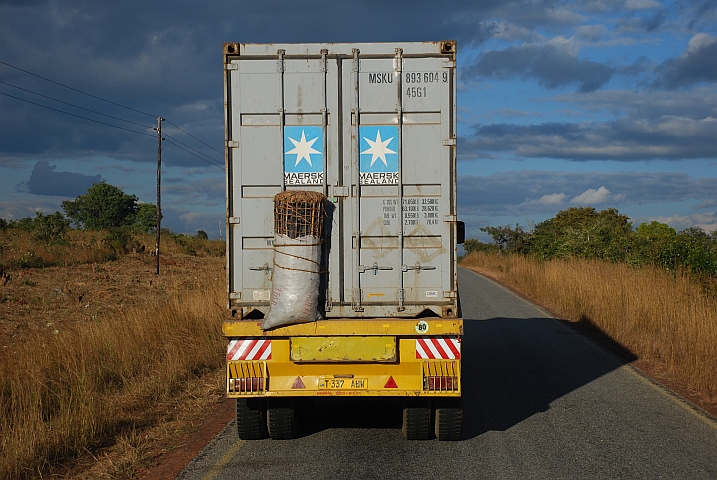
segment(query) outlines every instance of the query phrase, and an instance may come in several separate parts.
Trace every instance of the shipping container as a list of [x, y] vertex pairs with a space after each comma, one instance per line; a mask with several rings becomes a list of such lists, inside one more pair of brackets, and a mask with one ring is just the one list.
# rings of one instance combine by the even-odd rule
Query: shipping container
[[[456, 216], [456, 45], [454, 41], [412, 43], [308, 44], [254, 44], [224, 43], [228, 299], [224, 333], [228, 339], [227, 392], [236, 399], [239, 434], [244, 438], [289, 438], [296, 435], [295, 398], [309, 396], [384, 395], [405, 396], [404, 433], [409, 438], [427, 438], [435, 431], [440, 440], [460, 438], [460, 343], [463, 327], [459, 309], [456, 266], [457, 244], [462, 242], [463, 226]], [[274, 265], [274, 195], [285, 190], [316, 191], [327, 196], [319, 291], [319, 321], [264, 331], [259, 327], [270, 306]], [[434, 415], [438, 421], [426, 430]]]

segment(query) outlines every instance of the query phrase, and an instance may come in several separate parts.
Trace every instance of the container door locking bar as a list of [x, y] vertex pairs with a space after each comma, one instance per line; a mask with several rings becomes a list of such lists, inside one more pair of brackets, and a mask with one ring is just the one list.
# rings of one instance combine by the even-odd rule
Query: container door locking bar
[[393, 270], [393, 267], [389, 266], [379, 266], [378, 262], [374, 262], [372, 266], [359, 265], [358, 268], [358, 272], [360, 273], [364, 273], [368, 270], [372, 270], [373, 271], [373, 275], [376, 275], [378, 270]]
[[406, 272], [410, 270], [416, 270], [418, 274], [422, 270], [435, 270], [436, 268], [435, 266], [427, 265], [422, 265], [417, 261], [414, 266], [405, 265], [402, 265], [402, 272]]
[[263, 266], [259, 267], [249, 267], [249, 270], [254, 271], [265, 271], [267, 272], [273, 270], [273, 268], [269, 267], [267, 263], [266, 262]]

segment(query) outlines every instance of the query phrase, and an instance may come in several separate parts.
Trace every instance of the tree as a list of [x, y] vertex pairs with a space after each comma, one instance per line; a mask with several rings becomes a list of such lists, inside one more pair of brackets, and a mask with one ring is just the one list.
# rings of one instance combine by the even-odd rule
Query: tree
[[44, 215], [42, 212], [36, 211], [36, 217], [33, 221], [33, 235], [36, 239], [47, 243], [58, 244], [65, 243], [65, 235], [70, 225], [70, 221], [67, 219], [58, 211], [50, 215]]
[[156, 205], [149, 203], [140, 203], [137, 207], [133, 229], [138, 232], [151, 234], [156, 232], [157, 214], [157, 210]]
[[536, 225], [530, 243], [530, 251], [539, 258], [546, 259], [558, 257], [563, 258], [575, 257], [604, 259], [614, 261], [620, 261], [624, 260], [629, 250], [629, 242], [632, 231], [632, 227], [628, 217], [619, 213], [616, 209], [612, 208], [597, 212], [593, 207], [573, 207], [566, 210], [561, 211], [553, 218]]
[[105, 230], [111, 228], [129, 226], [133, 224], [137, 211], [137, 196], [125, 194], [122, 190], [103, 181], [92, 185], [88, 190], [86, 194], [78, 196], [75, 201], [62, 201], [62, 207], [67, 217], [71, 219], [74, 224], [86, 230]]
[[526, 249], [528, 233], [519, 225], [517, 223], [515, 229], [509, 226], [487, 227], [480, 228], [480, 230], [488, 234], [498, 246], [501, 251], [507, 251], [517, 253], [525, 253]]
[[198, 230], [197, 234], [197, 238], [203, 240], [208, 240], [208, 236], [206, 232], [203, 230]]

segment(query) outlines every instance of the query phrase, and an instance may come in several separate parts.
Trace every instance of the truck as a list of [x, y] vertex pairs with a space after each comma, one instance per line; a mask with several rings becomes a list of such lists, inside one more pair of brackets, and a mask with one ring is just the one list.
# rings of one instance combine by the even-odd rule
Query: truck
[[[222, 331], [227, 340], [226, 397], [236, 399], [236, 427], [240, 439], [291, 439], [299, 435], [300, 409], [313, 397], [400, 397], [405, 439], [460, 440], [462, 415], [461, 341], [463, 329], [457, 286], [457, 245], [464, 241], [464, 224], [456, 219], [456, 41], [391, 43], [259, 44], [223, 43], [225, 112], [227, 308]], [[274, 196], [292, 190], [323, 193], [326, 203], [318, 286], [318, 319], [264, 330], [261, 323], [270, 310], [275, 268]]]

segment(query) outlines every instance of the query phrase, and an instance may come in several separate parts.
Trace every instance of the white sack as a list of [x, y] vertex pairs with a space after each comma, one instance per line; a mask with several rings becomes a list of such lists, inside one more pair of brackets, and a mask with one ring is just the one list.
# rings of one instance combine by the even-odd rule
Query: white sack
[[274, 264], [272, 290], [270, 309], [263, 321], [261, 326], [263, 330], [269, 330], [277, 327], [314, 321], [322, 317], [317, 310], [318, 301], [321, 251], [321, 240], [312, 236], [305, 236], [292, 239], [288, 236], [275, 234], [274, 245]]

